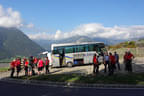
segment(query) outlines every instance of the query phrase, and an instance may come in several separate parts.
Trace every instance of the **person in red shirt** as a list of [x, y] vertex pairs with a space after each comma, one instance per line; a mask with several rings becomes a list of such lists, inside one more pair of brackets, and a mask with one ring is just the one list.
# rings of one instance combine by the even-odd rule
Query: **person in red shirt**
[[38, 75], [40, 75], [43, 69], [44, 65], [44, 63], [42, 59], [40, 58], [39, 57], [38, 66]]
[[19, 75], [20, 70], [21, 72], [21, 58], [17, 58], [16, 60], [16, 64], [17, 74], [17, 78]]
[[49, 60], [47, 56], [45, 59], [45, 64], [46, 74], [50, 73], [49, 72]]
[[94, 74], [99, 72], [99, 66], [97, 58], [97, 56], [98, 55], [94, 54], [93, 59], [93, 72]]
[[115, 67], [115, 56], [112, 55], [112, 53], [109, 53], [109, 59], [110, 63], [109, 64], [109, 68], [110, 70], [109, 75], [113, 75]]
[[130, 72], [132, 72], [132, 60], [134, 57], [134, 56], [129, 50], [126, 57], [127, 64], [126, 62], [127, 67], [127, 71]]
[[15, 71], [16, 64], [16, 60], [15, 59], [10, 63], [10, 66], [11, 72], [10, 76], [12, 79]]
[[29, 63], [27, 59], [26, 58], [24, 64], [25, 76], [28, 76], [28, 65]]
[[35, 56], [34, 61], [34, 66], [38, 67], [37, 66], [38, 60]]

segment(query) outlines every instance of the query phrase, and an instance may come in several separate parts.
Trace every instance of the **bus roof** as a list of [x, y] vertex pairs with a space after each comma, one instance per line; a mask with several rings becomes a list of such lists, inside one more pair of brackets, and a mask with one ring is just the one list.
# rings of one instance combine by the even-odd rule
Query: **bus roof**
[[105, 44], [102, 42], [86, 42], [78, 43], [80, 42], [76, 43], [69, 43], [57, 44], [52, 44], [51, 47], [66, 46], [77, 45], [92, 44]]

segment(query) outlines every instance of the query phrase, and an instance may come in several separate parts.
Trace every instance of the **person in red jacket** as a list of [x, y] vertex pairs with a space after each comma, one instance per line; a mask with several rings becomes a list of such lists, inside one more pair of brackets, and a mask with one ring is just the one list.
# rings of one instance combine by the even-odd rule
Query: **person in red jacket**
[[17, 58], [16, 60], [16, 64], [17, 74], [17, 78], [19, 75], [20, 70], [21, 72], [21, 58]]
[[16, 60], [15, 59], [10, 63], [10, 66], [11, 72], [10, 76], [12, 79], [15, 71], [16, 64]]
[[40, 58], [39, 57], [38, 66], [38, 75], [40, 75], [43, 69], [44, 65], [44, 63], [42, 59]]
[[110, 66], [109, 64], [110, 70], [109, 75], [113, 75], [115, 67], [115, 56], [111, 54], [113, 53], [109, 53], [109, 58], [110, 64], [109, 62]]
[[126, 57], [127, 65], [127, 70], [128, 72], [132, 72], [132, 60], [134, 57], [134, 56], [129, 50]]
[[24, 64], [25, 76], [28, 76], [28, 65], [29, 63], [27, 59], [26, 58]]
[[46, 74], [50, 73], [49, 72], [49, 60], [47, 56], [45, 59], [45, 66]]
[[97, 58], [97, 56], [98, 55], [94, 54], [93, 59], [93, 72], [94, 74], [99, 72], [99, 66]]

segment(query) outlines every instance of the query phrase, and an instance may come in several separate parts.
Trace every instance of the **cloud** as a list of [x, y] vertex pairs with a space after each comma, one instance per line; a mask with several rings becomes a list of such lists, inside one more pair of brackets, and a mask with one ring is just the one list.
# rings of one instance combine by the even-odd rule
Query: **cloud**
[[11, 8], [4, 9], [2, 5], [0, 5], [0, 26], [5, 27], [19, 27], [23, 26], [22, 21], [22, 19], [19, 12], [17, 11], [15, 11]]
[[40, 39], [45, 40], [50, 40], [54, 38], [56, 36], [48, 34], [45, 32], [40, 32], [36, 34], [28, 34], [28, 37], [34, 40], [42, 40]]
[[34, 24], [32, 23], [30, 23], [25, 26], [28, 28], [34, 28]]
[[[94, 38], [100, 37], [98, 38], [106, 38], [110, 39], [110, 38], [114, 39], [127, 40], [133, 38], [139, 38], [144, 37], [144, 25], [140, 25], [126, 26], [120, 26], [106, 27], [99, 23], [90, 23], [88, 24], [82, 24], [80, 25], [70, 32], [63, 32], [59, 30], [58, 31], [57, 30], [55, 34], [51, 35], [47, 33], [46, 32], [44, 37], [43, 35], [45, 34], [41, 33], [32, 35], [34, 36], [34, 37], [38, 35], [42, 38], [39, 39], [47, 39], [52, 37], [52, 39], [56, 40], [61, 39], [68, 38], [70, 37], [79, 35], [80, 36], [86, 36]], [[32, 39], [34, 39], [33, 37]]]

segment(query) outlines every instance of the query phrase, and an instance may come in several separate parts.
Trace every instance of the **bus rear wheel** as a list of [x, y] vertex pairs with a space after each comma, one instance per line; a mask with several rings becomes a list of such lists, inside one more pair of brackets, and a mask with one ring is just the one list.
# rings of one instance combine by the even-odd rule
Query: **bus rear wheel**
[[73, 63], [72, 62], [68, 62], [67, 65], [69, 67], [73, 67]]

